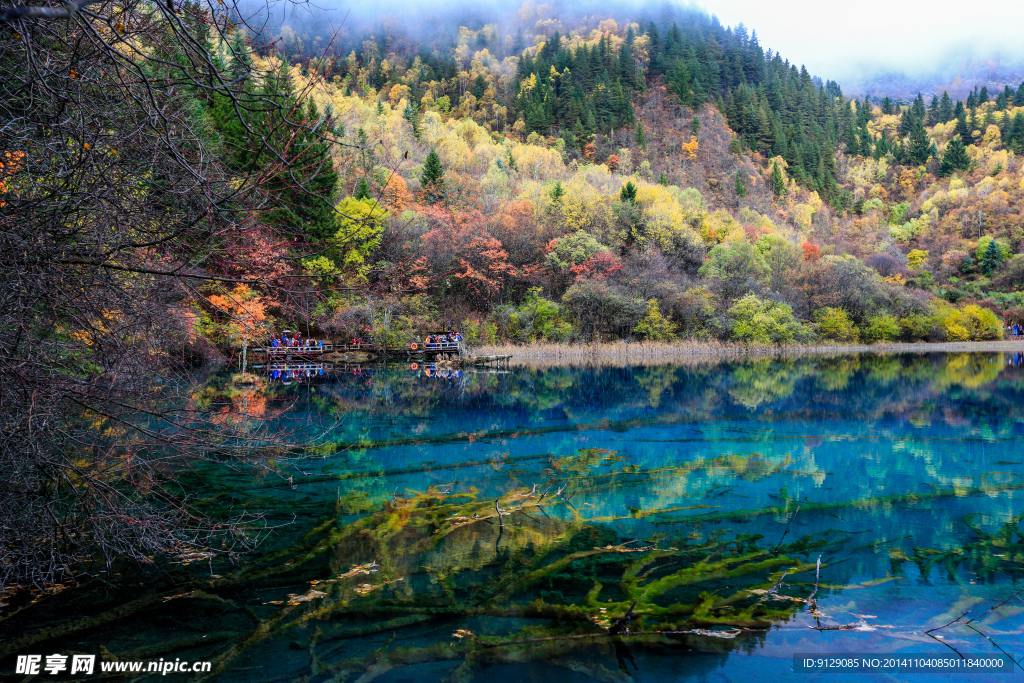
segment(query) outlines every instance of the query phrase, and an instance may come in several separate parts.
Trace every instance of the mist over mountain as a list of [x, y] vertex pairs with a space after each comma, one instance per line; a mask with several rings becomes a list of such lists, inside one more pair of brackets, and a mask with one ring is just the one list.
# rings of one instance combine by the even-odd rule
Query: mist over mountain
[[936, 63], [929, 69], [900, 70], [896, 69], [871, 71], [869, 67], [862, 73], [841, 80], [845, 92], [850, 95], [862, 97], [866, 95], [878, 101], [887, 96], [903, 101], [909, 101], [919, 93], [929, 97], [947, 92], [953, 99], [965, 99], [973, 88], [986, 87], [990, 92], [1003, 90], [1006, 85], [1015, 88], [1024, 80], [1024, 57], [1009, 51], [997, 51], [989, 53], [980, 53], [971, 46], [963, 46], [958, 50], [952, 50], [944, 60]]
[[919, 90], [928, 97], [936, 89], [948, 89], [951, 96], [964, 96], [973, 85], [992, 87], [1019, 84], [1020, 65], [1024, 65], [1024, 46], [1019, 37], [1019, 27], [1024, 24], [1024, 5], [1010, 0], [995, 0], [975, 9], [948, 2], [919, 3], [902, 0], [878, 4], [822, 3], [805, 0], [791, 0], [783, 5], [745, 0], [704, 0], [701, 4], [708, 13], [715, 14], [725, 25], [736, 26], [741, 23], [756, 31], [762, 45], [771, 48], [823, 78], [837, 80], [849, 93], [913, 97]]

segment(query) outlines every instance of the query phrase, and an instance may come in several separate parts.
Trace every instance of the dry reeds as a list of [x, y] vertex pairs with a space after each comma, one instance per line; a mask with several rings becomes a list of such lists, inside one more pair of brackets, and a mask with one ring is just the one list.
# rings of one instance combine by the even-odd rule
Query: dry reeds
[[473, 356], [492, 356], [512, 354], [512, 365], [537, 367], [571, 365], [655, 365], [668, 363], [691, 364], [747, 358], [810, 355], [830, 355], [854, 353], [1010, 352], [1024, 352], [1024, 339], [977, 342], [904, 343], [855, 344], [851, 345], [828, 344], [775, 346], [738, 344], [713, 341], [641, 342], [630, 343], [623, 341], [589, 344], [566, 344], [538, 342], [522, 345], [487, 345], [472, 349]]

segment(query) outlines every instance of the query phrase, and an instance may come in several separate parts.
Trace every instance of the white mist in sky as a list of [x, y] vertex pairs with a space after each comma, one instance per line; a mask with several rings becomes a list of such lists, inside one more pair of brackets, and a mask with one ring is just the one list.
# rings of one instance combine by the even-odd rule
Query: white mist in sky
[[992, 0], [977, 3], [945, 0], [918, 1], [856, 2], [809, 0], [697, 0], [708, 13], [717, 15], [724, 25], [735, 26], [741, 23], [757, 33], [760, 46], [775, 50], [792, 63], [805, 65], [812, 74], [839, 80], [867, 72], [891, 69], [907, 73], [921, 73], [958, 59], [987, 59], [997, 55], [1019, 59], [1024, 57], [1024, 3], [1019, 0]]

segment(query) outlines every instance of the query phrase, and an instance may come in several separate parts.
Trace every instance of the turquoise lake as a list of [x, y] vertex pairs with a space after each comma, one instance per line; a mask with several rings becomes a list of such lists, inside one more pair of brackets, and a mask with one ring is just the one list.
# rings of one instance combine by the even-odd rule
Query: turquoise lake
[[[102, 614], [129, 600], [149, 600], [145, 605], [36, 647], [64, 652], [108, 650], [123, 658], [214, 660], [215, 681], [547, 681], [952, 680], [962, 673], [810, 673], [794, 671], [794, 655], [843, 656], [978, 655], [1020, 660], [1024, 645], [1024, 530], [1024, 356], [995, 353], [834, 356], [627, 367], [560, 367], [427, 371], [406, 366], [358, 366], [267, 378], [266, 385], [239, 389], [217, 377], [204, 398], [227, 416], [285, 434], [308, 455], [274, 462], [279, 473], [209, 463], [188, 476], [201, 507], [265, 513], [266, 536], [256, 551], [226, 561], [197, 561], [139, 582], [138, 591], [112, 596], [69, 590], [30, 625], [35, 629]], [[969, 679], [1004, 680], [1007, 673], [972, 673]], [[184, 571], [199, 577], [180, 589]]]

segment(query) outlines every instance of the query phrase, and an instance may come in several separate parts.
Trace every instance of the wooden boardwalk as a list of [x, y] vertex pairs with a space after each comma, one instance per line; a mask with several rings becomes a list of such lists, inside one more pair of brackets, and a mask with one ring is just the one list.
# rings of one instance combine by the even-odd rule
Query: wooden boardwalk
[[313, 345], [269, 347], [252, 347], [251, 353], [265, 357], [267, 362], [276, 361], [313, 360], [327, 357], [338, 359], [347, 354], [366, 354], [369, 361], [375, 358], [396, 359], [424, 359], [444, 354], [451, 356], [463, 356], [467, 353], [463, 342], [411, 342], [405, 346], [391, 347], [380, 346], [367, 342], [348, 343], [325, 343]]

